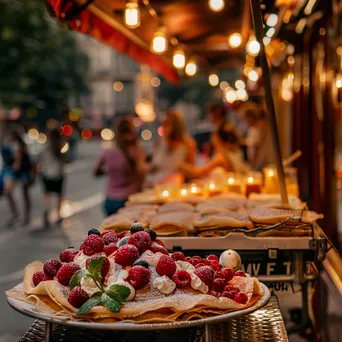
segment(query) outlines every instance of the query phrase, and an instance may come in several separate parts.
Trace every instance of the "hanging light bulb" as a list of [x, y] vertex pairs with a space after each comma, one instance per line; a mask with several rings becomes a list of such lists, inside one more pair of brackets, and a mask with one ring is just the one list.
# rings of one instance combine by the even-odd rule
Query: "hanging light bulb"
[[268, 26], [272, 27], [276, 25], [278, 21], [278, 15], [274, 13], [271, 13], [268, 17], [266, 23]]
[[238, 48], [242, 43], [242, 38], [240, 34], [238, 33], [234, 33], [230, 35], [228, 39], [228, 45], [232, 48]]
[[138, 4], [138, 0], [131, 0], [126, 3], [126, 6], [124, 14], [125, 25], [131, 28], [136, 28], [140, 26], [140, 9]]
[[186, 61], [185, 60], [185, 55], [183, 49], [179, 48], [177, 48], [174, 53], [173, 58], [173, 64], [176, 69], [180, 70], [184, 69]]
[[165, 53], [168, 48], [168, 42], [166, 38], [165, 29], [163, 28], [161, 28], [154, 34], [151, 45], [151, 51], [157, 54], [161, 54]]
[[250, 81], [254, 82], [258, 81], [259, 77], [258, 73], [254, 70], [253, 69], [249, 71], [248, 74], [248, 78]]
[[225, 98], [228, 103], [234, 103], [236, 101], [237, 97], [236, 91], [234, 89], [230, 88], [228, 88], [225, 93]]
[[247, 43], [246, 49], [248, 54], [250, 54], [252, 56], [256, 56], [258, 55], [260, 50], [260, 46], [259, 42], [254, 38], [256, 37], [251, 37]]
[[209, 0], [209, 6], [212, 11], [218, 12], [222, 10], [224, 8], [225, 4], [224, 0]]
[[209, 84], [214, 87], [218, 85], [219, 83], [219, 78], [217, 74], [213, 73], [214, 74], [210, 74], [208, 78]]
[[197, 71], [197, 65], [195, 60], [194, 59], [190, 59], [186, 65], [185, 68], [185, 72], [187, 76], [191, 77], [195, 75]]

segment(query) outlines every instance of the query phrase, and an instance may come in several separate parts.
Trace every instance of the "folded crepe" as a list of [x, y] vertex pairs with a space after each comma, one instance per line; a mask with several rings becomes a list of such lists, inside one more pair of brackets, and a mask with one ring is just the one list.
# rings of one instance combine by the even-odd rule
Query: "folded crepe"
[[195, 210], [194, 206], [188, 203], [184, 202], [171, 202], [160, 206], [158, 210], [159, 215], [160, 214], [170, 212], [180, 211], [185, 212], [194, 212]]
[[133, 194], [128, 197], [128, 200], [125, 205], [130, 206], [140, 204], [159, 204], [163, 203], [163, 200], [158, 198], [154, 193], [153, 191], [149, 190], [146, 191]]
[[203, 203], [198, 204], [196, 207], [196, 211], [203, 215], [216, 214], [216, 213], [225, 212], [237, 211], [244, 210], [244, 208], [242, 204], [238, 202], [232, 201], [234, 200], [219, 199], [215, 198], [217, 199], [210, 199], [206, 201]]
[[155, 204], [138, 204], [136, 205], [126, 206], [123, 208], [119, 209], [117, 213], [122, 213], [135, 211], [137, 212], [152, 211], [157, 212], [159, 206]]
[[232, 202], [237, 203], [242, 206], [245, 206], [247, 202], [247, 198], [245, 195], [237, 193], [227, 192], [229, 193], [224, 193], [214, 196], [209, 199], [214, 200], [226, 200]]
[[297, 196], [290, 194], [288, 195], [288, 199], [289, 203], [287, 204], [283, 203], [279, 194], [259, 194], [253, 193], [248, 197], [247, 207], [250, 208], [260, 207], [280, 209], [303, 209], [306, 207], [306, 203], [302, 202]]
[[185, 236], [189, 234], [193, 234], [196, 232], [194, 227], [192, 223], [199, 215], [193, 212], [185, 211], [180, 211], [178, 212], [168, 212], [156, 215], [152, 218], [150, 223], [150, 227], [157, 232], [158, 236]]

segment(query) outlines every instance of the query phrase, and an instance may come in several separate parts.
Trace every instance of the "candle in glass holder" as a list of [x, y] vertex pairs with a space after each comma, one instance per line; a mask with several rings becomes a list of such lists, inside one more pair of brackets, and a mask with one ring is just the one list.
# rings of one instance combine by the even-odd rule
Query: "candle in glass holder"
[[285, 171], [285, 178], [286, 186], [288, 194], [291, 194], [296, 196], [299, 197], [299, 190], [297, 174], [297, 168], [286, 168]]
[[169, 185], [159, 185], [155, 186], [155, 193], [157, 198], [160, 199], [167, 201], [172, 199], [173, 196], [174, 198], [175, 192], [175, 188]]
[[262, 176], [261, 173], [257, 172], [251, 172], [247, 174], [245, 182], [245, 192], [247, 197], [252, 193], [261, 193]]
[[179, 197], [181, 198], [185, 198], [187, 197], [189, 192], [187, 188], [188, 187], [184, 187], [184, 186], [180, 189], [179, 193]]
[[241, 193], [241, 180], [240, 176], [234, 173], [228, 173], [227, 184], [227, 190], [228, 192]]
[[277, 193], [279, 192], [279, 188], [277, 175], [276, 170], [272, 167], [267, 167], [263, 169], [265, 183], [264, 181], [264, 191], [267, 193]]
[[207, 191], [205, 191], [208, 196], [213, 196], [221, 193], [222, 191], [218, 185], [212, 180], [211, 180], [206, 184], [205, 189]]
[[189, 188], [189, 191], [188, 191], [190, 195], [195, 196], [200, 195], [201, 193], [201, 188], [195, 184], [191, 184]]

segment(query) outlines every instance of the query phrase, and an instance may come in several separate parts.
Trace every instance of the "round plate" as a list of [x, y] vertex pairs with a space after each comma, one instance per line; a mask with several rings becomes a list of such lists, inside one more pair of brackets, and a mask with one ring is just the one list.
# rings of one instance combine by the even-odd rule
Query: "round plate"
[[270, 298], [271, 294], [268, 288], [264, 284], [260, 283], [260, 286], [264, 294], [254, 305], [246, 309], [230, 312], [226, 314], [213, 316], [206, 318], [189, 321], [185, 321], [165, 323], [144, 323], [140, 324], [136, 323], [125, 323], [124, 321], [115, 323], [101, 323], [91, 322], [71, 321], [67, 316], [63, 317], [54, 317], [46, 315], [42, 312], [39, 312], [37, 308], [33, 305], [13, 298], [6, 298], [10, 306], [17, 311], [23, 314], [40, 320], [57, 324], [89, 329], [102, 330], [158, 330], [182, 328], [186, 328], [209, 324], [215, 324], [230, 319], [239, 317], [253, 312], [261, 308], [267, 304]]

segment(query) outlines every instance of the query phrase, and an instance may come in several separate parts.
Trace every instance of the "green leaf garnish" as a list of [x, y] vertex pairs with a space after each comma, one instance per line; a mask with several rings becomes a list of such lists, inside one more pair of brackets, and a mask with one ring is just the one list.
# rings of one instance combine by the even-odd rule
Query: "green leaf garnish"
[[87, 268], [90, 275], [93, 277], [95, 281], [100, 282], [102, 281], [101, 271], [102, 265], [105, 259], [105, 257], [99, 257], [99, 258], [91, 260]]
[[112, 312], [115, 313], [120, 311], [121, 303], [121, 302], [114, 299], [113, 299], [105, 293], [102, 293], [101, 298], [101, 303], [108, 309]]
[[113, 286], [112, 284], [107, 292], [106, 290], [106, 294], [113, 299], [120, 301], [120, 304], [130, 295], [131, 291], [127, 286], [117, 284], [113, 284]]
[[80, 269], [73, 275], [69, 283], [69, 287], [71, 291], [75, 286], [80, 286], [81, 280], [82, 278], [87, 276], [88, 274], [87, 270], [83, 269]]
[[102, 292], [97, 292], [93, 294], [90, 299], [89, 299], [80, 307], [76, 313], [77, 316], [84, 314], [92, 308], [100, 304], [101, 304], [101, 302]]

